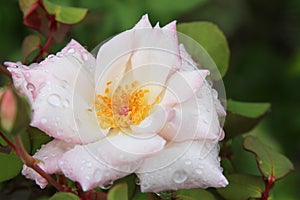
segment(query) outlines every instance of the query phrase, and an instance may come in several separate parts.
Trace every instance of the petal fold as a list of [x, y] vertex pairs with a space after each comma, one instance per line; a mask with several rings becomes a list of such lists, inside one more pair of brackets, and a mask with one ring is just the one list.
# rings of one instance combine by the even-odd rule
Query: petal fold
[[[42, 146], [41, 149], [36, 152], [33, 156], [33, 157], [39, 161], [38, 166], [48, 174], [61, 173], [61, 171], [58, 165], [58, 162], [63, 154], [67, 151], [73, 148], [75, 146], [72, 144], [66, 143], [60, 140], [55, 139], [53, 140], [47, 144]], [[31, 168], [24, 165], [23, 167], [22, 174], [28, 178], [35, 180], [36, 184], [38, 184], [42, 189], [46, 187], [47, 183], [46, 179], [45, 179], [36, 172]]]
[[[95, 69], [95, 58], [74, 39], [68, 45], [55, 55], [50, 55], [41, 63], [32, 65], [28, 67], [20, 64], [6, 63], [12, 74], [15, 86], [27, 96], [30, 101], [33, 113], [31, 125], [40, 129], [49, 135], [56, 138], [61, 139], [67, 142], [78, 143], [80, 144], [90, 142], [104, 137], [105, 132], [99, 131], [98, 122], [94, 114], [91, 110], [94, 98], [94, 85], [92, 75]], [[79, 121], [85, 121], [80, 124]]]
[[[109, 182], [113, 181], [134, 172], [142, 162], [144, 158], [154, 155], [164, 147], [165, 141], [158, 136], [153, 134], [127, 135], [119, 133], [116, 135], [109, 136], [97, 142], [75, 147], [75, 148], [64, 154], [59, 163], [59, 165], [64, 174], [71, 179], [79, 182], [85, 191], [98, 186], [102, 186]], [[75, 157], [83, 159], [79, 162]]]
[[208, 140], [212, 141], [217, 142], [223, 138], [223, 132], [215, 105], [215, 101], [212, 92], [211, 87], [206, 81], [195, 95], [187, 101], [173, 107], [174, 111], [173, 117], [168, 120], [165, 127], [161, 130], [160, 135], [168, 140], [179, 142], [187, 140]]
[[186, 141], [188, 142], [176, 143], [172, 143], [160, 153], [152, 157], [146, 159], [139, 169], [141, 172], [136, 173], [140, 180], [142, 192], [157, 192], [169, 190], [188, 189], [193, 188], [224, 187], [229, 183], [222, 173], [218, 156], [219, 150], [218, 144], [207, 142], [209, 141]]

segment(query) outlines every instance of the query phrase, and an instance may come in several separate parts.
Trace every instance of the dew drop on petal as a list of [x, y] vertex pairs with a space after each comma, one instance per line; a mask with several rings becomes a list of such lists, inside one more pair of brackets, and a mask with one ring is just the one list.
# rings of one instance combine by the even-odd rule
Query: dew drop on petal
[[54, 55], [53, 54], [49, 54], [47, 58], [50, 59], [54, 57]]
[[67, 52], [71, 54], [75, 52], [76, 51], [72, 48], [70, 48]]
[[88, 59], [88, 54], [87, 53], [83, 53], [82, 55], [82, 59], [85, 61], [89, 60]]
[[143, 182], [142, 187], [146, 188], [145, 189], [149, 187], [149, 184], [148, 183], [144, 183]]
[[176, 183], [182, 183], [187, 180], [187, 173], [183, 170], [177, 170], [179, 171], [175, 171], [173, 175], [173, 181]]
[[53, 106], [60, 106], [61, 105], [61, 101], [59, 96], [56, 94], [52, 94], [48, 96], [48, 100], [47, 98], [49, 104]]
[[63, 53], [61, 52], [59, 52], [55, 55], [58, 57], [63, 57]]
[[47, 123], [47, 119], [46, 118], [42, 118], [41, 121], [42, 124], [46, 124]]
[[32, 91], [36, 90], [35, 89], [35, 87], [32, 83], [28, 83], [26, 86], [26, 89], [31, 92]]
[[110, 180], [106, 182], [99, 188], [106, 190], [110, 188], [111, 188], [112, 184], [113, 186], [113, 182], [114, 181]]
[[192, 163], [193, 162], [189, 159], [186, 159], [185, 162], [186, 165], [191, 165]]
[[70, 104], [68, 100], [67, 99], [63, 101], [62, 100], [62, 104], [65, 108], [69, 107]]
[[201, 168], [196, 168], [195, 171], [195, 173], [201, 175], [203, 172]]
[[68, 88], [69, 86], [68, 82], [66, 80], [62, 80], [61, 83], [61, 87], [64, 88]]
[[86, 167], [91, 167], [92, 165], [91, 161], [90, 163], [89, 161], [86, 165], [88, 166]]

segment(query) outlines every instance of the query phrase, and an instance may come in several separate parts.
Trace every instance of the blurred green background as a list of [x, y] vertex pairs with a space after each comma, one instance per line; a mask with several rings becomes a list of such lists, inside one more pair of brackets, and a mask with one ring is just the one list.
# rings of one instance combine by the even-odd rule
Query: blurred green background
[[[274, 199], [295, 200], [299, 198], [297, 188], [300, 184], [299, 174], [297, 172], [300, 166], [300, 55], [300, 0], [277, 1], [257, 0], [189, 0], [101, 0], [97, 1], [91, 0], [52, 0], [58, 4], [89, 8], [89, 14], [85, 20], [72, 28], [65, 43], [74, 38], [91, 50], [102, 41], [115, 34], [132, 27], [144, 13], [148, 13], [153, 26], [158, 20], [162, 26], [176, 18], [177, 23], [195, 21], [210, 21], [216, 23], [224, 32], [228, 40], [231, 52], [230, 67], [228, 72], [224, 79], [227, 97], [243, 101], [272, 102], [272, 111], [269, 115], [253, 132], [291, 159], [295, 165], [296, 171], [276, 183], [274, 190]], [[17, 0], [0, 0], [0, 64], [7, 60], [16, 61], [21, 59], [21, 47], [22, 41], [31, 31], [22, 25], [22, 14], [19, 8]], [[59, 44], [56, 49], [60, 48], [65, 44]]]

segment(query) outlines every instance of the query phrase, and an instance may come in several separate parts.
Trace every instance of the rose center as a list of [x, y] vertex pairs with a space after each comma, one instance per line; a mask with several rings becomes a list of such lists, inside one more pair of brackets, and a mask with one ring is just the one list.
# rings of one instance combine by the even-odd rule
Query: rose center
[[127, 128], [131, 125], [138, 125], [149, 115], [150, 109], [152, 105], [148, 103], [148, 96], [150, 91], [146, 89], [136, 89], [138, 83], [136, 80], [129, 85], [125, 85], [125, 88], [120, 86], [112, 93], [111, 86], [112, 81], [106, 82], [106, 87], [103, 94], [97, 94], [95, 103], [96, 113], [101, 129], [114, 128], [120, 128], [118, 127]]

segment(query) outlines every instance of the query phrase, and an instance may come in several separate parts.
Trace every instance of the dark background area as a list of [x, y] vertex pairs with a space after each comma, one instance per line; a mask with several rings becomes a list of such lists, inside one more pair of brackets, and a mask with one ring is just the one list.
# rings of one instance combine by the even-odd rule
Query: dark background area
[[[219, 26], [227, 37], [231, 52], [230, 63], [228, 72], [224, 79], [227, 97], [235, 100], [261, 102], [272, 102], [272, 113], [253, 131], [275, 148], [289, 157], [295, 165], [297, 171], [275, 184], [274, 195], [275, 199], [297, 199], [298, 192], [296, 185], [300, 185], [298, 171], [300, 164], [300, 49], [300, 0], [275, 1], [261, 0], [192, 0], [188, 1], [152, 0], [140, 1], [136, 0], [102, 1], [85, 0], [67, 1], [52, 1], [62, 4], [88, 8], [90, 12], [84, 21], [73, 27], [64, 43], [68, 42], [70, 38], [74, 38], [91, 50], [105, 39], [121, 31], [131, 28], [143, 14], [148, 13], [153, 26], [158, 20], [162, 26], [176, 18], [177, 23], [195, 21], [211, 21]], [[22, 25], [22, 14], [19, 8], [17, 0], [0, 0], [0, 63], [8, 60], [16, 61], [21, 59], [21, 47], [22, 41], [31, 31]], [[60, 49], [64, 44], [58, 44], [54, 50]], [[0, 80], [3, 84], [3, 75]]]

